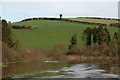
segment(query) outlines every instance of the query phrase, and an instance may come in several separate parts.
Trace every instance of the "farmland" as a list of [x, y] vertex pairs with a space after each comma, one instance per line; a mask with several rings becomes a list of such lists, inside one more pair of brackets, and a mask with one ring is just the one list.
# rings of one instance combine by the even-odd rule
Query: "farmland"
[[86, 18], [66, 18], [66, 19], [78, 21], [88, 22], [97, 23], [101, 23], [109, 25], [109, 24], [114, 23], [118, 23], [118, 21], [116, 20], [109, 20], [97, 19], [92, 19], [88, 18], [90, 19]]
[[[76, 33], [77, 35], [77, 41], [78, 39], [77, 43], [80, 45], [83, 45], [83, 43], [81, 39], [83, 37], [81, 37], [83, 32], [85, 28], [89, 27], [93, 28], [91, 27], [99, 27], [96, 25], [90, 25], [86, 24], [74, 23], [62, 21], [58, 21], [46, 20], [30, 20], [32, 21], [27, 21], [15, 23], [12, 24], [17, 25], [31, 25], [33, 28], [33, 30], [22, 30], [12, 29], [12, 31], [16, 39], [20, 41], [19, 42], [23, 44], [29, 48], [33, 48], [31, 49], [38, 48], [44, 48], [50, 50], [52, 49], [53, 45], [60, 43], [65, 44], [65, 46], [68, 46], [70, 44], [70, 40], [73, 34]], [[118, 32], [118, 28], [117, 27], [113, 27], [107, 26], [107, 28], [110, 32], [112, 38], [114, 33], [114, 32]], [[105, 20], [101, 21], [99, 22], [105, 22], [103, 21]], [[37, 26], [37, 30], [36, 28]]]

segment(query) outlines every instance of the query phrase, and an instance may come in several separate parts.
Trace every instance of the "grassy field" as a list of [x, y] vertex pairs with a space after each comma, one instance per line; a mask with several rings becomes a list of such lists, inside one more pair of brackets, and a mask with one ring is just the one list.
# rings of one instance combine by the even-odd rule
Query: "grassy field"
[[[99, 26], [91, 25], [76, 23], [74, 23], [62, 21], [58, 21], [42, 20], [35, 20], [33, 21], [28, 21], [16, 23], [13, 24], [16, 25], [31, 25], [33, 27], [38, 27], [37, 29], [29, 30], [20, 30], [12, 29], [12, 31], [14, 34], [17, 40], [23, 44], [30, 48], [45, 48], [49, 50], [51, 50], [54, 44], [61, 43], [65, 44], [67, 47], [70, 43], [70, 40], [73, 34], [76, 33], [77, 35], [78, 44], [81, 45], [83, 45], [83, 43], [81, 39], [81, 36], [85, 28], [90, 27], [97, 27]], [[109, 27], [109, 26], [107, 27], [110, 32], [111, 36], [112, 37], [114, 33], [114, 32], [118, 32], [118, 28], [114, 27]]]
[[109, 20], [97, 19], [93, 19], [81, 18], [65, 18], [68, 19], [78, 21], [88, 22], [97, 23], [101, 23], [109, 25], [109, 24], [114, 23], [118, 23], [118, 21], [116, 20]]

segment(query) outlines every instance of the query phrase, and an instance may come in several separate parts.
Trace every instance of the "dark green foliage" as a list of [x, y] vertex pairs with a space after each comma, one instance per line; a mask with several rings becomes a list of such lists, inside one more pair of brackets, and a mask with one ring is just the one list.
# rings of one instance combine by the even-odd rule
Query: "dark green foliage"
[[13, 38], [13, 37], [10, 27], [9, 28], [8, 24], [6, 20], [2, 20], [2, 41], [6, 43], [7, 43], [10, 48], [16, 48], [18, 44], [18, 41], [15, 41], [14, 43]]
[[98, 34], [98, 44], [101, 44], [102, 42], [102, 33], [103, 27], [101, 26], [99, 26], [97, 36]]
[[[2, 20], [2, 41], [7, 42], [5, 43], [9, 43], [11, 40], [10, 39], [12, 35], [9, 33], [11, 33], [10, 28], [9, 28], [6, 20]], [[9, 42], [9, 40], [10, 40], [10, 41]]]
[[[93, 43], [91, 42], [100, 44], [103, 42], [104, 42], [108, 44], [111, 40], [109, 30], [108, 32], [107, 28], [103, 28], [101, 25], [100, 27], [91, 29], [92, 28], [87, 28], [84, 30], [83, 37], [83, 41], [84, 41], [86, 45], [90, 45]], [[92, 38], [92, 39], [91, 40], [91, 38]]]
[[85, 29], [83, 35], [83, 40], [84, 40], [86, 45], [91, 45], [91, 41], [92, 33], [91, 27], [90, 29], [89, 27]]
[[93, 43], [97, 43], [98, 37], [97, 33], [98, 29], [97, 28], [93, 28], [92, 30], [93, 38]]
[[107, 28], [105, 27], [104, 29], [106, 33], [107, 43], [108, 44], [111, 40], [110, 34]]
[[74, 34], [71, 39], [70, 43], [71, 43], [69, 47], [69, 49], [70, 49], [77, 44], [77, 36], [78, 35]]

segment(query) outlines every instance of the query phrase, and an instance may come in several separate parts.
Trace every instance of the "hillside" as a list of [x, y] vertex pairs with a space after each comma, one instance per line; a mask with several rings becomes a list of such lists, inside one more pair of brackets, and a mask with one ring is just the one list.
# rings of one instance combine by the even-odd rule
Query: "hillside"
[[[49, 50], [51, 50], [54, 44], [56, 44], [61, 43], [66, 45], [67, 46], [69, 45], [70, 41], [71, 38], [74, 33], [78, 34], [77, 35], [78, 44], [81, 45], [83, 45], [83, 43], [81, 39], [82, 34], [85, 28], [90, 27], [99, 27], [96, 25], [91, 25], [76, 23], [67, 22], [63, 21], [59, 21], [45, 20], [30, 20], [32, 21], [27, 21], [15, 23], [12, 24], [17, 25], [30, 25], [35, 29], [31, 30], [24, 30], [20, 29], [22, 30], [12, 29], [12, 30], [17, 40], [21, 41], [19, 42], [25, 45], [29, 48], [39, 48], [37, 47], [45, 48]], [[108, 27], [110, 26], [107, 27], [110, 32], [111, 36], [113, 36], [114, 32], [118, 32], [118, 28], [116, 27]], [[35, 28], [36, 26], [37, 28], [37, 29]]]

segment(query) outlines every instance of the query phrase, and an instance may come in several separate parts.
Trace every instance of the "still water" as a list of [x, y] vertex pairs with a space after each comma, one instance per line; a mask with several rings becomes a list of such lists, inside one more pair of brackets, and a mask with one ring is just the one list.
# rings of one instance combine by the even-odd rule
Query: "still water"
[[3, 77], [21, 78], [118, 78], [119, 74], [119, 73], [118, 70], [119, 72], [118, 66], [119, 66], [117, 62], [110, 61], [104, 62], [88, 62], [72, 61], [35, 61], [33, 62], [21, 62], [13, 64], [8, 65], [3, 67]]

